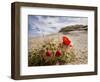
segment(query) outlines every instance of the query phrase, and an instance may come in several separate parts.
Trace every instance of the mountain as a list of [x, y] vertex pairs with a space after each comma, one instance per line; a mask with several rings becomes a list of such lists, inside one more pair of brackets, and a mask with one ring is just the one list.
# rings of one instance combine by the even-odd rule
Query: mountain
[[88, 27], [87, 25], [69, 25], [71, 26], [66, 26], [62, 28], [61, 29], [59, 32], [65, 32], [78, 30], [88, 30], [87, 26]]

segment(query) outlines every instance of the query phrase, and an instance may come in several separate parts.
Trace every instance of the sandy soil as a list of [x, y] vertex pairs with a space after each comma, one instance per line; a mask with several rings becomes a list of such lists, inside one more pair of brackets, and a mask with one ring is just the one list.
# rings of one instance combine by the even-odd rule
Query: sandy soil
[[87, 31], [73, 31], [71, 32], [67, 33], [69, 34], [65, 34], [71, 39], [74, 49], [75, 49], [76, 57], [77, 58], [75, 62], [72, 63], [75, 64], [87, 64], [88, 62], [88, 43], [87, 39], [88, 41]]
[[87, 39], [88, 39], [87, 35], [87, 31], [72, 31], [65, 34], [64, 32], [64, 34], [62, 33], [45, 36], [43, 39], [43, 37], [33, 38], [29, 38], [28, 44], [28, 48], [30, 52], [31, 51], [35, 48], [38, 48], [42, 46], [40, 45], [43, 45], [45, 40], [50, 40], [52, 38], [59, 40], [61, 39], [61, 37], [65, 35], [66, 36], [72, 41], [72, 44], [75, 50], [76, 55], [76, 59], [75, 62], [71, 63], [72, 64], [87, 64], [88, 62], [88, 51], [87, 47], [88, 43]]

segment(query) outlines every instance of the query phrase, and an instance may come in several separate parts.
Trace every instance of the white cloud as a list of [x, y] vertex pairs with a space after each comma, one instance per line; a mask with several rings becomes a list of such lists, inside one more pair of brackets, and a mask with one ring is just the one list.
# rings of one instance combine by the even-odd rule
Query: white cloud
[[[58, 17], [54, 16], [29, 16], [29, 21], [28, 19], [29, 27], [27, 28], [31, 28], [33, 29], [29, 29], [29, 35], [30, 37], [30, 33], [35, 32], [33, 31], [34, 29], [36, 33], [36, 30], [38, 34], [39, 32], [40, 35], [40, 32], [37, 31], [39, 31], [43, 32], [42, 33], [46, 34], [55, 33], [59, 31], [62, 27], [69, 25], [79, 24], [86, 25], [88, 24], [88, 19], [87, 18], [79, 17], [62, 17], [58, 16], [60, 17], [56, 16]], [[40, 30], [35, 29], [33, 28], [37, 28]]]

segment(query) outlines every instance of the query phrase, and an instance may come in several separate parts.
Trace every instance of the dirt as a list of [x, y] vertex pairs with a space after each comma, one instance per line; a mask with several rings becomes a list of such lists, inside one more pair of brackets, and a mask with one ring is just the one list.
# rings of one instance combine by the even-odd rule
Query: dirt
[[87, 64], [88, 62], [88, 46], [87, 48], [88, 44], [88, 43], [87, 39], [88, 41], [87, 31], [71, 31], [67, 33], [59, 33], [46, 36], [43, 37], [29, 38], [28, 43], [28, 47], [29, 51], [31, 51], [36, 48], [40, 48], [44, 43], [44, 41], [49, 41], [51, 39], [55, 39], [59, 41], [61, 41], [62, 36], [66, 36], [71, 40], [71, 44], [72, 44], [75, 51], [76, 56], [76, 60], [72, 63], [70, 64]]
[[72, 31], [67, 34], [65, 35], [67, 36], [71, 39], [73, 47], [74, 47], [76, 55], [76, 59], [77, 57], [76, 61], [73, 62], [73, 64], [87, 64], [88, 62], [88, 43], [87, 39], [88, 41], [87, 31]]

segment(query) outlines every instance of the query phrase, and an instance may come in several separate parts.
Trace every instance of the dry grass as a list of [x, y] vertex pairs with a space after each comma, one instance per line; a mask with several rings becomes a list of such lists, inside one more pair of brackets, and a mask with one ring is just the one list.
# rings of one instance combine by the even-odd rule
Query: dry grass
[[56, 40], [61, 41], [61, 37], [65, 35], [66, 36], [71, 40], [74, 47], [76, 56], [76, 60], [74, 62], [68, 63], [71, 64], [86, 64], [88, 61], [88, 53], [87, 44], [88, 46], [87, 39], [87, 31], [72, 31], [70, 32], [62, 34], [64, 33], [62, 33], [45, 36], [43, 39], [43, 37], [29, 38], [28, 45], [29, 52], [30, 52], [35, 49], [43, 47], [41, 46], [45, 44], [45, 41], [48, 41], [53, 38]]

